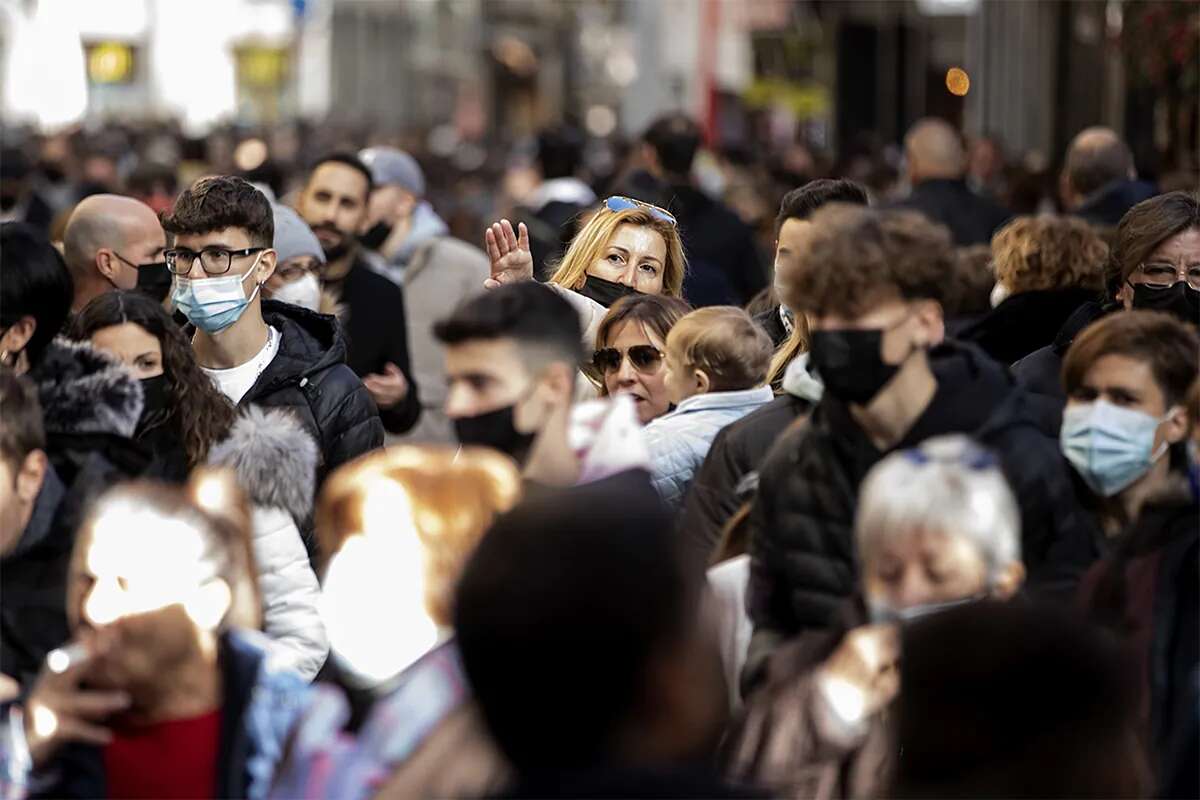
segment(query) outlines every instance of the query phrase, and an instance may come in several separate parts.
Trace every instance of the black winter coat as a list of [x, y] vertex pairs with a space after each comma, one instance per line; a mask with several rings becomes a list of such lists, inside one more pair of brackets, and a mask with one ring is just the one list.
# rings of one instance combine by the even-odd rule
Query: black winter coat
[[755, 315], [753, 319], [769, 336], [775, 349], [779, 348], [787, 339], [789, 334], [780, 315], [780, 306], [776, 305], [768, 310]]
[[1089, 301], [1082, 304], [1062, 325], [1052, 343], [1038, 349], [1013, 363], [1011, 371], [1020, 386], [1030, 394], [1040, 428], [1050, 437], [1057, 441], [1061, 427], [1062, 414], [1066, 399], [1061, 380], [1062, 361], [1076, 336], [1089, 325], [1107, 314], [1114, 307], [1104, 306], [1094, 301]]
[[742, 504], [753, 495], [753, 487], [747, 487], [745, 492], [738, 491], [752, 473], [756, 474], [771, 448], [787, 428], [812, 408], [809, 401], [785, 394], [722, 429], [715, 438], [701, 467], [697, 472], [686, 498], [678, 523], [678, 530], [689, 564], [701, 570], [706, 567], [726, 523]]
[[294, 305], [263, 300], [263, 319], [282, 334], [278, 352], [238, 405], [290, 408], [317, 442], [321, 458], [318, 468], [318, 486], [332, 469], [365, 453], [383, 446], [384, 429], [371, 396], [354, 372], [345, 364], [346, 346], [334, 317], [316, 313]]
[[413, 377], [410, 361], [404, 295], [401, 287], [375, 270], [360, 256], [343, 279], [326, 285], [337, 292], [346, 310], [344, 325], [345, 343], [345, 362], [359, 379], [371, 374], [383, 374], [387, 363], [393, 363], [402, 371], [408, 384], [408, 393], [398, 405], [378, 412], [385, 429], [394, 434], [405, 433], [416, 424], [421, 410], [417, 383]]
[[[751, 515], [751, 574], [747, 603], [755, 629], [747, 665], [748, 674], [755, 675], [776, 643], [803, 630], [828, 628], [840, 603], [857, 589], [859, 567], [852, 528], [859, 485], [869, 469], [883, 457], [852, 417], [848, 408], [827, 393], [808, 419], [785, 434], [761, 468], [759, 489]], [[1079, 507], [1056, 443], [1043, 436], [1034, 422], [1027, 394], [1015, 385], [1005, 369], [972, 346], [949, 341], [929, 353], [938, 386], [930, 404], [894, 449], [906, 449], [939, 434], [967, 433], [995, 452], [1021, 506], [1023, 559], [1035, 585], [1044, 574], [1059, 574], [1067, 570], [1047, 563], [1050, 548], [1060, 540], [1094, 542], [1094, 520]], [[1057, 549], [1056, 558], [1091, 562], [1094, 552], [1072, 553]]]
[[932, 221], [946, 226], [951, 232], [956, 245], [988, 244], [996, 230], [1012, 216], [1007, 211], [986, 198], [972, 192], [963, 180], [936, 179], [921, 182], [913, 188], [909, 197], [895, 203], [890, 207], [914, 210], [922, 213]]
[[1022, 292], [1008, 297], [981, 320], [961, 332], [956, 338], [976, 344], [992, 357], [1004, 364], [1011, 364], [1041, 348], [1053, 343], [1062, 327], [1080, 306], [1096, 298], [1097, 292], [1088, 289], [1071, 288], [1056, 290]]
[[1157, 194], [1156, 186], [1148, 182], [1133, 180], [1122, 180], [1110, 184], [1089, 197], [1073, 214], [1083, 219], [1093, 226], [1104, 228], [1115, 228], [1125, 214], [1135, 205]]
[[684, 281], [684, 298], [695, 307], [714, 305], [744, 305], [766, 286], [766, 275], [750, 228], [731, 210], [694, 187], [686, 185], [672, 185], [669, 192], [672, 198], [668, 208], [677, 219], [688, 263], [688, 271]]

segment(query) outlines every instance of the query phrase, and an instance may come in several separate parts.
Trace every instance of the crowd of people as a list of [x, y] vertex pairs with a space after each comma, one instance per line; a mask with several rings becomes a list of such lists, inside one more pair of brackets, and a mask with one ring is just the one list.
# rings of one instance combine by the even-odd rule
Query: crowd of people
[[[0, 270], [0, 797], [150, 798], [567, 797], [1198, 797], [1200, 780], [1200, 193], [1139, 181], [1129, 150], [1110, 129], [1083, 130], [1064, 157], [1060, 213], [1021, 214], [975, 177], [975, 151], [945, 120], [923, 119], [904, 138], [906, 196], [892, 197], [851, 177], [799, 179], [780, 197], [765, 259], [760, 229], [697, 178], [701, 130], [675, 113], [654, 122], [631, 150], [630, 168], [601, 183], [584, 180], [582, 142], [560, 129], [539, 136], [535, 175], [472, 243], [456, 237], [418, 158], [391, 145], [318, 154], [288, 187], [267, 169], [205, 171], [177, 187], [178, 172], [138, 168], [121, 187], [55, 194], [31, 163], [6, 164]], [[99, 182], [112, 175], [93, 163], [80, 174]]]

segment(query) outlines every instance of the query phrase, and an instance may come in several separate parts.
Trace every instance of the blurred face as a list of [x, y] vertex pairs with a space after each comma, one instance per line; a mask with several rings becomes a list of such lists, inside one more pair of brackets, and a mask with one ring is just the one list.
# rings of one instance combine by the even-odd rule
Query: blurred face
[[944, 337], [944, 324], [939, 305], [931, 301], [921, 301], [910, 303], [897, 299], [874, 303], [869, 310], [857, 317], [846, 317], [836, 314], [808, 315], [811, 331], [863, 330], [877, 329], [882, 330], [881, 343], [881, 356], [884, 363], [894, 365], [902, 364], [912, 352], [914, 347], [928, 347], [941, 342]]
[[661, 294], [663, 287], [663, 275], [666, 263], [667, 245], [663, 236], [652, 228], [629, 224], [619, 225], [599, 258], [586, 269], [586, 274], [615, 283], [620, 283], [645, 294]]
[[160, 341], [140, 326], [132, 323], [123, 324], [101, 328], [92, 334], [90, 341], [93, 346], [115, 357], [123, 364], [140, 380], [162, 375], [164, 371]]
[[98, 688], [124, 689], [137, 694], [154, 694], [152, 690], [169, 670], [195, 656], [204, 637], [216, 629], [229, 606], [230, 590], [220, 577], [200, 533], [183, 521], [167, 519], [150, 512], [125, 509], [129, 512], [99, 517], [91, 527], [81, 530], [72, 559], [68, 589], [68, 616], [74, 635], [85, 644], [93, 642], [102, 654], [89, 666], [88, 683]]
[[[665, 343], [655, 334], [636, 321], [628, 321], [617, 327], [611, 333], [605, 347], [615, 349], [621, 356], [620, 366], [614, 371], [606, 371], [603, 377], [608, 395], [626, 394], [633, 398], [639, 421], [643, 424], [667, 412], [670, 401], [664, 381], [664, 361]], [[652, 348], [658, 355], [656, 360], [649, 360], [650, 352], [644, 348]], [[640, 348], [631, 355], [630, 348]], [[639, 361], [639, 365], [635, 366], [635, 359]]]
[[451, 420], [476, 416], [515, 404], [528, 392], [532, 379], [521, 358], [516, 344], [508, 339], [468, 341], [446, 347], [446, 370], [448, 385], [445, 413]]
[[[1157, 418], [1165, 417], [1170, 410], [1165, 395], [1155, 379], [1153, 372], [1147, 363], [1124, 355], [1110, 354], [1101, 357], [1087, 370], [1080, 385], [1068, 397], [1068, 407], [1091, 404], [1098, 400], [1104, 400], [1116, 406], [1141, 412]], [[1174, 443], [1182, 440], [1187, 430], [1181, 407], [1178, 412], [1160, 423], [1156, 431], [1153, 448], [1155, 453], [1165, 442]]]
[[367, 217], [368, 192], [369, 184], [366, 176], [351, 166], [335, 162], [328, 162], [317, 167], [313, 172], [299, 200], [297, 209], [317, 237], [328, 259], [337, 259], [351, 250], [356, 236], [362, 229]]
[[270, 292], [274, 291], [285, 285], [299, 280], [308, 274], [318, 274], [321, 264], [315, 256], [296, 256], [280, 263], [270, 278], [266, 283], [264, 288]]
[[870, 602], [882, 604], [897, 610], [921, 605], [965, 599], [988, 591], [988, 573], [986, 564], [977, 546], [964, 537], [933, 530], [918, 530], [905, 535], [890, 535], [881, 537], [875, 552], [864, 566], [863, 578], [864, 592]]
[[1171, 285], [1185, 278], [1193, 289], [1200, 289], [1200, 229], [1193, 228], [1169, 238], [1160, 244], [1128, 278], [1115, 296], [1128, 310], [1133, 307], [1134, 285], [1146, 283]]
[[775, 282], [776, 292], [782, 301], [787, 292], [787, 280], [794, 272], [799, 254], [805, 246], [806, 238], [814, 225], [809, 221], [792, 218], [784, 221], [780, 229], [776, 247], [775, 264]]
[[392, 225], [410, 216], [417, 202], [414, 196], [398, 186], [394, 185], [385, 185], [377, 188], [371, 192], [366, 219], [362, 227], [364, 232], [376, 224], [381, 223]]

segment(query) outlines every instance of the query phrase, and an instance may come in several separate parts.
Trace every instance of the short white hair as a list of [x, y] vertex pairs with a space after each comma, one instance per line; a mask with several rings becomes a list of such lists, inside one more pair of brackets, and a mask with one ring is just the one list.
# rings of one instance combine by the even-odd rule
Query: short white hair
[[865, 563], [885, 539], [906, 536], [920, 530], [965, 537], [977, 547], [992, 578], [1003, 568], [1021, 558], [1021, 524], [1017, 503], [994, 455], [963, 434], [931, 438], [915, 448], [892, 453], [873, 467], [862, 483], [857, 510], [855, 528], [860, 562]]

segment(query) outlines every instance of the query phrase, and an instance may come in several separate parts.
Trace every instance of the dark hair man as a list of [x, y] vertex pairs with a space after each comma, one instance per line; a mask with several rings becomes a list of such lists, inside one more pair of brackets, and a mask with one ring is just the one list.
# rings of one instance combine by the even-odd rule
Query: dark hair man
[[1103, 228], [1115, 228], [1130, 208], [1155, 194], [1154, 185], [1138, 179], [1133, 157], [1128, 147], [1113, 130], [1103, 127], [1091, 127], [1080, 132], [1072, 141], [1068, 149], [1060, 182], [1060, 190], [1063, 202], [1067, 210], [1091, 224]]
[[276, 267], [273, 213], [268, 198], [243, 179], [229, 176], [203, 178], [182, 193], [162, 223], [174, 242], [165, 255], [176, 282], [171, 299], [196, 328], [193, 344], [197, 362], [234, 404], [290, 407], [316, 440], [322, 453], [321, 476], [337, 466], [383, 444], [383, 429], [369, 392], [345, 364], [346, 346], [334, 319], [293, 305], [262, 299], [259, 292]]
[[992, 235], [1009, 217], [1009, 213], [991, 201], [972, 192], [966, 184], [967, 157], [961, 134], [944, 120], [928, 117], [913, 124], [905, 138], [905, 152], [908, 176], [912, 187], [910, 196], [893, 206], [919, 211], [931, 220], [944, 225], [951, 231], [955, 245], [962, 246], [990, 242]]
[[327, 259], [321, 275], [324, 288], [335, 291], [346, 308], [347, 365], [360, 377], [378, 407], [385, 430], [397, 435], [413, 428], [421, 411], [418, 392], [410, 367], [404, 293], [401, 287], [370, 267], [363, 256], [358, 237], [366, 232], [369, 204], [374, 186], [371, 171], [356, 155], [332, 154], [317, 160], [297, 203], [297, 210], [318, 237]]
[[157, 216], [149, 206], [132, 198], [108, 194], [98, 194], [85, 198], [74, 209], [65, 228], [63, 244], [64, 257], [73, 277], [75, 292], [72, 311], [77, 313], [95, 297], [115, 289], [142, 288], [161, 302], [170, 290], [171, 279], [162, 255], [166, 245], [165, 236]]
[[718, 738], [725, 713], [724, 684], [707, 615], [699, 613], [697, 585], [682, 570], [670, 532], [670, 516], [641, 472], [627, 472], [601, 481], [528, 499], [492, 526], [464, 570], [455, 598], [455, 629], [464, 667], [486, 725], [518, 774], [513, 797], [742, 797], [694, 766]]
[[530, 246], [536, 275], [550, 274], [567, 249], [577, 230], [580, 214], [596, 203], [597, 199], [591, 187], [580, 178], [585, 138], [578, 128], [568, 124], [542, 129], [537, 136], [536, 167], [540, 181], [533, 190], [520, 199], [521, 206], [514, 211], [514, 223], [524, 222], [529, 230]]
[[576, 375], [583, 356], [580, 344], [582, 336], [578, 313], [554, 292], [532, 281], [505, 285], [474, 298], [435, 326], [435, 335], [446, 347], [447, 398], [445, 410], [461, 443], [492, 447], [517, 459], [527, 480], [546, 485], [572, 485], [578, 476], [579, 466], [567, 439]]
[[1056, 444], [1037, 429], [1024, 395], [1005, 370], [973, 346], [944, 341], [944, 323], [940, 300], [954, 255], [947, 231], [913, 213], [832, 205], [818, 212], [800, 244], [798, 259], [783, 270], [784, 301], [809, 314], [812, 362], [824, 383], [824, 394], [808, 420], [786, 433], [761, 467], [759, 488], [751, 514], [751, 575], [748, 604], [755, 630], [745, 676], [752, 684], [764, 665], [764, 658], [782, 638], [831, 625], [840, 603], [854, 591], [858, 579], [851, 535], [859, 485], [868, 469], [885, 454], [941, 434], [965, 432], [996, 452], [1021, 508], [1024, 561], [1035, 580], [1074, 561], [1085, 563], [1095, 554], [1062, 552], [1062, 542], [1090, 541], [1094, 525], [1079, 508]]
[[701, 141], [701, 132], [693, 120], [681, 114], [672, 114], [657, 119], [643, 135], [642, 157], [649, 172], [660, 181], [669, 184], [668, 197], [672, 198], [667, 207], [677, 219], [689, 265], [684, 285], [684, 296], [696, 308], [708, 305], [744, 305], [766, 285], [766, 278], [752, 232], [730, 209], [695, 186], [691, 174], [693, 162]]
[[12, 367], [19, 375], [27, 372], [40, 361], [43, 353], [63, 327], [69, 315], [73, 294], [73, 285], [70, 274], [59, 254], [39, 231], [25, 223], [7, 222], [0, 225], [0, 364]]

